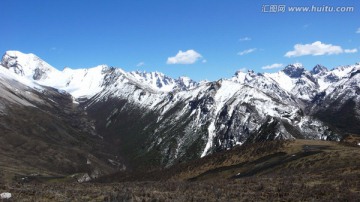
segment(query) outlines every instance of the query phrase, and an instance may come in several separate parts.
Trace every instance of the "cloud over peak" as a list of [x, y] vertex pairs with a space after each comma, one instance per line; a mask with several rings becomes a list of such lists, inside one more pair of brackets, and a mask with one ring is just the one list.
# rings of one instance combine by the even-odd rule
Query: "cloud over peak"
[[139, 62], [136, 66], [136, 67], [140, 67], [145, 65], [145, 63], [143, 62]]
[[263, 70], [270, 69], [274, 69], [283, 67], [283, 64], [279, 63], [273, 63], [275, 64], [263, 66], [262, 68]]
[[331, 55], [345, 53], [353, 53], [357, 52], [357, 49], [344, 49], [340, 46], [336, 46], [336, 45], [322, 43], [321, 41], [317, 41], [311, 44], [297, 44], [294, 46], [294, 50], [290, 51], [288, 51], [285, 55], [285, 57], [296, 57], [308, 55], [316, 56], [323, 55]]
[[194, 50], [191, 49], [184, 52], [180, 50], [179, 51], [176, 55], [172, 57], [168, 57], [167, 62], [167, 64], [192, 64], [199, 60], [201, 58], [202, 58], [201, 54], [200, 54]]
[[250, 48], [252, 49], [248, 49], [237, 53], [238, 55], [242, 56], [253, 52], [257, 50], [256, 48]]

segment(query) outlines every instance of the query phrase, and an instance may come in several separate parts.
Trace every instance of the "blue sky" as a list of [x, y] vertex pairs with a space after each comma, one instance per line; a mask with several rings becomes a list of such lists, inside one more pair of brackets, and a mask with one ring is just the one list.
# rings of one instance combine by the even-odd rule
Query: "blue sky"
[[[274, 72], [291, 63], [301, 62], [309, 69], [318, 64], [322, 64], [330, 68], [360, 62], [360, 27], [360, 2], [356, 0], [341, 1], [337, 0], [248, 0], [184, 0], [180, 1], [170, 0], [102, 0], [66, 0], [56, 1], [34, 0], [13, 0], [2, 2], [0, 16], [2, 20], [0, 35], [0, 53], [9, 50], [17, 50], [27, 53], [34, 53], [61, 71], [66, 65], [72, 68], [91, 67], [102, 64], [120, 67], [127, 71], [137, 70], [160, 71], [172, 77], [188, 76], [196, 80], [216, 80], [223, 77], [230, 78], [238, 69], [251, 69], [257, 72]], [[269, 11], [270, 5], [285, 5], [286, 10], [293, 6], [332, 6], [336, 8], [340, 6], [349, 6], [354, 8], [354, 12], [289, 12], [261, 12]]]

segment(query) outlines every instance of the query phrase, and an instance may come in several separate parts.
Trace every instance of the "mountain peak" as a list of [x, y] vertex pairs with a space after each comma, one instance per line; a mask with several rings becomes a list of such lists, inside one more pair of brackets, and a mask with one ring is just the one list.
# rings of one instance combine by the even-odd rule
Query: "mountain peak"
[[147, 84], [150, 87], [157, 90], [164, 91], [171, 91], [174, 87], [176, 84], [175, 85], [175, 80], [167, 76], [160, 72], [155, 72], [137, 71], [133, 71], [128, 74], [128, 75], [132, 77], [137, 81], [143, 84]]
[[19, 51], [13, 50], [9, 50], [5, 52], [5, 55], [7, 55], [11, 57], [34, 57], [38, 58], [35, 54], [31, 53], [23, 53]]
[[2, 58], [1, 63], [1, 65], [8, 69], [13, 71], [16, 74], [37, 80], [43, 79], [47, 77], [47, 73], [53, 71], [57, 71], [56, 69], [41, 59], [37, 56], [31, 53], [27, 54], [17, 51], [6, 51]]
[[197, 82], [188, 77], [182, 76], [177, 79], [176, 80], [177, 85], [178, 83], [178, 88], [180, 88], [182, 90], [188, 90], [193, 88], [199, 85]]
[[282, 71], [290, 77], [292, 78], [296, 78], [300, 77], [305, 70], [302, 64], [300, 63], [296, 63], [288, 65], [282, 70]]
[[328, 70], [325, 66], [318, 64], [312, 69], [311, 73], [314, 74], [325, 74], [323, 73], [328, 72]]

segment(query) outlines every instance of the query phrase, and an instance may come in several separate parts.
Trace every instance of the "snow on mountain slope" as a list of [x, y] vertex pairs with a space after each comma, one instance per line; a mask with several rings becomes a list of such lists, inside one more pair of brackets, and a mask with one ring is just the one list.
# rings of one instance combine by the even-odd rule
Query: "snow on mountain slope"
[[195, 88], [201, 84], [199, 83], [198, 83], [190, 78], [189, 77], [185, 77], [183, 76], [176, 79], [177, 85], [178, 83], [177, 88], [179, 90], [190, 90], [194, 88]]
[[25, 85], [26, 86], [36, 89], [41, 90], [42, 88], [41, 86], [32, 81], [32, 80], [18, 74], [17, 74], [13, 71], [1, 65], [0, 66], [0, 78], [11, 80], [13, 80], [21, 83]]
[[270, 78], [277, 82], [280, 86], [280, 87], [289, 92], [293, 89], [295, 85], [294, 84], [294, 79], [293, 79], [287, 75], [282, 71], [275, 73], [267, 73], [263, 74], [266, 75], [264, 76]]
[[282, 71], [275, 73], [264, 73], [265, 77], [270, 78], [276, 81], [280, 86], [282, 88], [296, 97], [305, 100], [309, 101], [313, 99], [313, 98], [317, 93], [318, 89], [318, 85], [316, 80], [312, 76], [310, 72], [306, 71], [300, 62], [295, 64], [286, 66]]
[[334, 87], [341, 85], [342, 82], [346, 82], [350, 76], [356, 69], [359, 64], [354, 65], [342, 66], [329, 70], [325, 67], [320, 65], [316, 65], [311, 71], [307, 71], [301, 64], [298, 63], [296, 64], [286, 66], [283, 70], [276, 73], [265, 73], [264, 76], [275, 81], [281, 88], [288, 92], [295, 97], [309, 102], [316, 98], [319, 93], [325, 92], [328, 94], [332, 91]]
[[316, 101], [311, 107], [311, 115], [318, 117], [322, 120], [332, 125], [337, 128], [344, 133], [355, 134], [359, 134], [360, 128], [360, 67], [359, 63], [355, 64], [355, 65], [337, 68], [336, 67], [335, 72], [342, 71], [349, 72], [346, 74], [340, 74], [342, 78], [337, 77], [338, 79], [333, 81], [326, 90], [319, 95]]
[[102, 84], [104, 76], [103, 73], [103, 69], [106, 69], [108, 67], [106, 65], [102, 65], [87, 69], [74, 69], [66, 68], [61, 72], [52, 73], [45, 79], [36, 82], [42, 85], [49, 86], [66, 91], [76, 98], [83, 97], [89, 98], [102, 90]]
[[335, 100], [339, 98], [343, 99], [344, 100], [353, 97], [360, 97], [358, 89], [360, 88], [360, 64], [356, 64], [356, 65], [347, 66], [343, 67], [339, 67], [333, 70], [334, 74], [338, 76], [339, 80], [336, 82], [332, 82], [332, 84], [326, 89], [325, 93], [327, 98], [331, 100]]
[[63, 71], [59, 71], [33, 54], [26, 54], [16, 51], [7, 51], [3, 57], [1, 64], [7, 69], [15, 73], [23, 81], [29, 84], [40, 86], [38, 85], [48, 86], [67, 91], [75, 98], [84, 97], [89, 98], [102, 90], [102, 84], [104, 75], [102, 73], [103, 69], [107, 68], [107, 66], [103, 65], [87, 69], [78, 69], [74, 70], [66, 67]]
[[6, 108], [5, 103], [11, 103], [19, 105], [35, 107], [37, 107], [34, 105], [26, 99], [22, 98], [25, 97], [30, 97], [31, 93], [30, 91], [27, 91], [27, 89], [22, 87], [22, 86], [17, 84], [21, 83], [14, 80], [0, 76], [0, 95], [1, 93], [0, 101], [1, 99], [0, 106], [0, 114], [6, 114]]
[[[36, 107], [36, 104], [44, 104], [44, 102], [38, 95], [34, 94], [34, 91], [41, 93], [44, 91], [44, 88], [26, 77], [24, 74], [18, 74], [13, 71], [13, 69], [8, 69], [1, 65], [0, 66], [0, 101], [1, 99], [0, 107], [3, 111], [5, 109], [5, 105], [13, 104], [27, 106]], [[23, 71], [21, 72], [25, 72], [29, 70]]]
[[162, 73], [158, 72], [151, 72], [131, 71], [133, 72], [126, 73], [126, 76], [139, 84], [146, 84], [146, 85], [154, 90], [161, 92], [170, 92], [176, 90], [188, 90], [198, 86], [198, 83], [187, 77], [179, 77], [178, 79], [174, 79], [167, 76]]
[[357, 68], [358, 64], [356, 65], [340, 66], [336, 68], [334, 68], [331, 72], [336, 76], [339, 78], [347, 77], [351, 71], [352, 72], [355, 69], [353, 68]]
[[[256, 74], [252, 71], [248, 71], [247, 73], [241, 72], [237, 72], [230, 80], [244, 84], [251, 86], [262, 91], [263, 92], [268, 94], [277, 99], [288, 102], [289, 104], [293, 104], [294, 100], [291, 96], [291, 95], [287, 90], [283, 88], [283, 84], [280, 84], [271, 78], [269, 78], [264, 74], [259, 74], [261, 73]], [[289, 77], [284, 77], [285, 79]]]
[[[210, 150], [214, 144], [214, 139], [217, 133], [220, 128], [226, 127], [226, 124], [220, 124], [220, 127], [218, 122], [221, 116], [230, 116], [238, 110], [236, 108], [244, 104], [253, 105], [254, 109], [257, 113], [261, 114], [263, 118], [267, 116], [276, 117], [282, 117], [278, 110], [280, 108], [291, 113], [297, 110], [296, 109], [292, 109], [291, 106], [282, 105], [282, 106], [275, 102], [274, 104], [274, 99], [258, 89], [254, 88], [228, 80], [219, 80], [215, 85], [215, 92], [213, 96], [212, 95], [213, 100], [212, 105], [208, 107], [211, 113], [209, 120], [211, 120], [208, 129], [208, 137], [207, 141], [206, 146], [201, 156], [205, 156]], [[245, 134], [239, 134], [234, 136], [233, 144], [236, 142], [242, 144], [241, 136]]]
[[168, 77], [161, 73], [157, 72], [152, 72], [148, 73], [144, 72], [136, 71], [134, 72], [130, 72], [128, 75], [133, 77], [136, 80], [141, 83], [145, 83], [152, 87], [154, 89], [158, 89], [162, 91], [167, 92], [171, 91], [175, 88], [176, 84], [176, 81], [173, 79]]

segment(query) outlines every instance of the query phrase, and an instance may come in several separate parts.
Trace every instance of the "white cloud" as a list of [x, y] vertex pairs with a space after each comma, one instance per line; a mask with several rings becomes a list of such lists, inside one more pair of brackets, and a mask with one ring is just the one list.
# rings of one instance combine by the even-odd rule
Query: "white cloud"
[[358, 28], [356, 32], [356, 33], [360, 34], [360, 28]]
[[321, 55], [329, 55], [345, 53], [354, 53], [351, 51], [356, 51], [358, 50], [350, 49], [352, 50], [346, 49], [345, 50], [340, 46], [338, 46], [330, 44], [325, 44], [320, 41], [317, 41], [311, 44], [297, 44], [294, 46], [294, 50], [290, 51], [288, 51], [285, 55], [285, 57], [296, 57], [308, 55], [318, 56]]
[[275, 64], [263, 66], [262, 69], [266, 70], [267, 69], [274, 69], [283, 67], [283, 64], [279, 63], [273, 63]]
[[168, 56], [167, 63], [168, 64], [192, 64], [194, 63], [201, 58], [202, 58], [201, 54], [200, 54], [193, 50], [188, 50], [184, 52], [180, 50], [179, 51], [176, 55], [177, 56], [169, 57]]
[[238, 55], [242, 56], [253, 52], [256, 51], [256, 48], [250, 48], [252, 49], [248, 49], [237, 53]]
[[248, 41], [253, 40], [249, 37], [244, 37], [239, 39], [240, 42], [244, 41]]
[[238, 71], [245, 72], [247, 72], [248, 68], [247, 67], [243, 67], [239, 69], [238, 70]]
[[136, 67], [140, 67], [145, 65], [145, 63], [143, 62], [139, 62], [136, 66]]
[[355, 53], [359, 51], [355, 48], [353, 49], [345, 49], [344, 52], [347, 53]]

